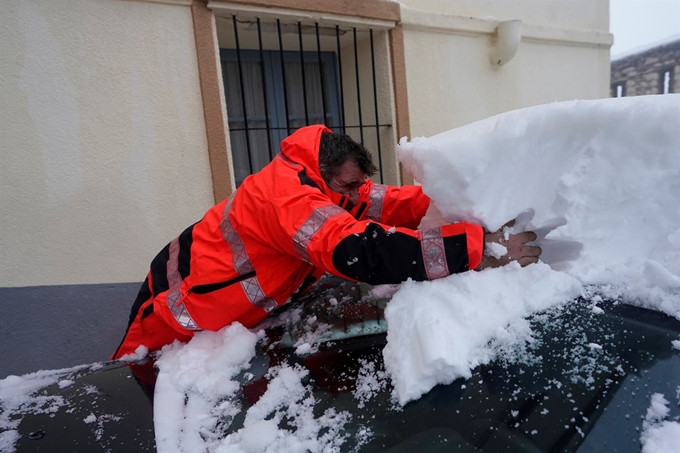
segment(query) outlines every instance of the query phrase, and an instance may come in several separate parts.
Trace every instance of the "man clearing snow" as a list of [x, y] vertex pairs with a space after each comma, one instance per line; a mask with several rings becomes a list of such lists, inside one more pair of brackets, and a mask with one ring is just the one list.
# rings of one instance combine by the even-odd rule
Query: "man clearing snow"
[[324, 273], [373, 284], [400, 283], [408, 279], [418, 281], [438, 279], [454, 273], [499, 266], [516, 261], [523, 266], [537, 262], [542, 249], [525, 244], [536, 239], [534, 232], [513, 234], [509, 224], [495, 233], [486, 233], [481, 226], [463, 222], [422, 230], [417, 229], [431, 202], [419, 186], [393, 187], [374, 183], [368, 178], [377, 171], [369, 152], [346, 135], [335, 134], [322, 125], [301, 128], [282, 142], [282, 152], [257, 174], [249, 176], [232, 196], [210, 209], [200, 221], [188, 228], [166, 246], [151, 263], [150, 271], [133, 305], [126, 333], [112, 360], [134, 352], [141, 346], [154, 351], [175, 340], [188, 341], [196, 331], [220, 329], [236, 321], [247, 327], [253, 326]]

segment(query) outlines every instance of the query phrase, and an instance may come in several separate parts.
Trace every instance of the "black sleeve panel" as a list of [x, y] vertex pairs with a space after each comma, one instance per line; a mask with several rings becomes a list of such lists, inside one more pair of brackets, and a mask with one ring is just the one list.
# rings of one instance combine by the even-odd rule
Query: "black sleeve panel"
[[[399, 232], [389, 233], [378, 223], [369, 223], [363, 233], [353, 234], [345, 238], [338, 244], [333, 252], [333, 264], [337, 270], [346, 276], [356, 280], [376, 285], [381, 284], [401, 283], [409, 278], [418, 281], [428, 280], [428, 275], [426, 269], [426, 261], [423, 256], [421, 242], [416, 237]], [[467, 242], [465, 233], [453, 236], [445, 237], [443, 241], [449, 274], [467, 271], [469, 267], [468, 263]]]
[[427, 280], [420, 242], [417, 238], [407, 234], [397, 232], [391, 233], [384, 230], [379, 223], [369, 223], [363, 233], [349, 235], [336, 246], [333, 252], [333, 264], [337, 270], [346, 276], [356, 280], [375, 285], [381, 284], [400, 283], [410, 278], [418, 281]]
[[191, 249], [193, 242], [193, 230], [196, 224], [196, 222], [182, 232], [179, 237], [179, 247], [180, 247], [178, 259], [178, 270], [182, 279], [185, 279], [190, 273], [191, 253]]
[[467, 246], [467, 237], [465, 233], [457, 235], [451, 236], [444, 238], [444, 246], [449, 272], [451, 274], [469, 271], [469, 260]]
[[150, 267], [150, 271], [152, 279], [152, 291], [154, 296], [163, 293], [169, 289], [169, 283], [167, 277], [167, 264], [169, 257], [169, 250], [170, 244], [167, 244], [152, 261]]
[[[152, 287], [153, 295], [155, 296], [169, 289], [169, 284], [167, 276], [167, 265], [170, 254], [170, 244], [167, 244], [152, 261], [150, 267], [150, 271], [152, 279]], [[190, 274], [191, 248], [193, 241], [193, 230], [196, 224], [196, 222], [182, 232], [178, 238], [179, 243], [178, 266], [178, 271], [182, 279], [186, 278]]]

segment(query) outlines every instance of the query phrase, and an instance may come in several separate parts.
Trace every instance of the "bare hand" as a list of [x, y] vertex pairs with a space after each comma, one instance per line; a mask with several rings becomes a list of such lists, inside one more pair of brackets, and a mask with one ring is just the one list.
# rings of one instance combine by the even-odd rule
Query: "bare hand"
[[[527, 246], [526, 243], [536, 240], [538, 236], [533, 232], [524, 232], [516, 234], [512, 234], [510, 229], [514, 225], [515, 221], [513, 219], [496, 232], [485, 234], [486, 250], [481, 262], [477, 269], [478, 270], [503, 266], [511, 262], [516, 261], [523, 267], [533, 263], [537, 263], [542, 251], [540, 247], [534, 246]], [[501, 250], [506, 249], [502, 255], [498, 254], [494, 255], [494, 249]], [[497, 244], [500, 246], [493, 246]]]

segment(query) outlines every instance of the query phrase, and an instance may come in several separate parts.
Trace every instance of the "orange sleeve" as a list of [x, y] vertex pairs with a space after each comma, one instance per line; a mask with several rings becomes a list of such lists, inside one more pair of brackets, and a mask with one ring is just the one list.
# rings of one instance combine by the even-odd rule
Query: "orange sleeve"
[[430, 203], [430, 198], [424, 194], [421, 186], [405, 186], [399, 187], [391, 186], [387, 186], [381, 219], [381, 223], [414, 229], [418, 227], [428, 208]]
[[[420, 281], [438, 278], [476, 268], [481, 260], [483, 249], [483, 229], [477, 225], [462, 223], [448, 225], [424, 231], [394, 226], [368, 219], [358, 221], [348, 212], [332, 203], [325, 195], [311, 191], [305, 194], [298, 194], [285, 200], [274, 200], [276, 222], [272, 227], [278, 231], [276, 242], [287, 252], [325, 271], [342, 277], [374, 284], [399, 283], [409, 278]], [[410, 192], [419, 198], [422, 193], [420, 189]], [[421, 204], [430, 200], [420, 197]]]
[[424, 216], [430, 204], [430, 199], [423, 192], [421, 186], [406, 186], [400, 187], [377, 184], [371, 182], [362, 187], [361, 197], [366, 203], [367, 207], [356, 213], [359, 219], [370, 219], [388, 225], [416, 229]]

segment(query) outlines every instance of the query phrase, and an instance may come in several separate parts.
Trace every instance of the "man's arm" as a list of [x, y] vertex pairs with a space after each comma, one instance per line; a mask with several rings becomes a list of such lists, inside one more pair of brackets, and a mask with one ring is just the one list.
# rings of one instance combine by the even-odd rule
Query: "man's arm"
[[438, 279], [478, 267], [482, 259], [483, 245], [483, 229], [476, 225], [464, 223], [446, 225], [428, 230], [413, 230], [405, 228], [388, 227], [376, 222], [364, 221], [356, 223], [355, 233], [345, 237], [334, 246], [332, 254], [332, 262], [334, 267], [345, 276], [372, 284], [399, 283], [409, 278], [418, 281]]
[[328, 198], [320, 194], [310, 194], [289, 200], [272, 214], [279, 220], [271, 226], [281, 234], [276, 242], [305, 261], [337, 276], [374, 284], [399, 283], [409, 278], [420, 281], [444, 277], [451, 274], [476, 268], [481, 263], [484, 240], [484, 230], [476, 225], [461, 223], [422, 231], [388, 225], [370, 220], [357, 220], [349, 213], [330, 202]]

